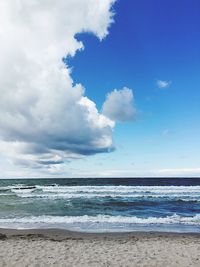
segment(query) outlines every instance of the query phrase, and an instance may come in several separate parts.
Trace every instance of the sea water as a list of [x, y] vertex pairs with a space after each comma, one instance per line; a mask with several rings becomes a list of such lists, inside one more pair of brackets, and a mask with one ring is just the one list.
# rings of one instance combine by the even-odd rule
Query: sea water
[[28, 229], [35, 228], [58, 228], [76, 231], [93, 232], [120, 232], [143, 231], [187, 232], [200, 232], [200, 178], [116, 178], [64, 179], [60, 179], [0, 179], [0, 228]]

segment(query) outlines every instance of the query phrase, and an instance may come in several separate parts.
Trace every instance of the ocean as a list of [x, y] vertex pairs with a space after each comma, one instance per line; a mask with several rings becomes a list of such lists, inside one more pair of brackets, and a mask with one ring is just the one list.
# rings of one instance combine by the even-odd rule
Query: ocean
[[200, 232], [200, 178], [108, 178], [60, 179], [0, 179], [0, 228], [28, 229], [35, 228], [57, 228], [75, 231], [90, 232], [121, 232], [144, 231], [185, 232]]

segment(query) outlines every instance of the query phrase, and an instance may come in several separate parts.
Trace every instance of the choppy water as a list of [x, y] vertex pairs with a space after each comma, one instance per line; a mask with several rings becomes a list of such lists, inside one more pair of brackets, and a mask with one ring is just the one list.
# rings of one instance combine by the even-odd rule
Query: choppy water
[[163, 178], [129, 179], [125, 178], [107, 179], [46, 179], [0, 180], [0, 228], [61, 228], [71, 230], [93, 232], [116, 231], [162, 231], [185, 232], [200, 232], [200, 179], [182, 178]]

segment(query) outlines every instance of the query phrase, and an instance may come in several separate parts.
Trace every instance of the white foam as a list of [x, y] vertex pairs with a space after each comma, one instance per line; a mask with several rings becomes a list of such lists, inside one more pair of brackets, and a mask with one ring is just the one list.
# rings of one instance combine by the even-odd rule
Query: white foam
[[111, 198], [116, 199], [114, 198], [129, 199], [148, 199], [146, 200], [161, 198], [159, 199], [177, 200], [190, 201], [190, 199], [197, 201], [199, 201], [200, 199], [200, 194], [190, 194], [192, 195], [184, 194], [180, 194], [182, 195], [176, 194], [147, 194], [143, 193], [139, 194], [133, 194], [109, 193], [111, 192], [97, 194], [91, 193], [31, 193], [27, 191], [26, 192], [22, 191], [23, 192], [16, 191], [16, 195], [19, 197], [24, 198], [34, 198], [55, 199], [67, 199], [84, 198], [88, 199], [93, 198]]
[[40, 189], [44, 192], [51, 192], [70, 193], [74, 192], [97, 193], [111, 192], [118, 193], [137, 193], [141, 192], [160, 193], [166, 193], [164, 194], [171, 193], [183, 193], [187, 192], [188, 193], [192, 193], [196, 192], [200, 193], [200, 186], [37, 186], [38, 189]]
[[[44, 198], [55, 199], [62, 198], [66, 199], [77, 198], [103, 198], [107, 197], [116, 198], [155, 198], [178, 199], [187, 201], [190, 201], [190, 198], [200, 201], [200, 186], [57, 186], [59, 185], [51, 186], [41, 186], [37, 185], [35, 189], [29, 186], [19, 185], [14, 186], [5, 187], [2, 189], [9, 189], [19, 197], [26, 198]], [[23, 189], [19, 188], [23, 186]]]
[[184, 217], [174, 214], [175, 215], [164, 217], [154, 217], [142, 218], [134, 216], [130, 217], [126, 216], [112, 216], [106, 215], [88, 216], [89, 215], [78, 216], [35, 216], [19, 218], [8, 218], [0, 219], [0, 227], [6, 224], [7, 225], [24, 225], [49, 224], [67, 224], [80, 223], [78, 224], [85, 223], [95, 223], [126, 224], [144, 224], [148, 225], [155, 224], [175, 224], [196, 225], [200, 225], [200, 215], [196, 215], [192, 217]]
[[18, 195], [24, 194], [28, 194], [36, 190], [34, 189], [11, 189], [11, 193], [12, 192]]
[[7, 192], [9, 193], [0, 193], [0, 196], [12, 196], [14, 194]]

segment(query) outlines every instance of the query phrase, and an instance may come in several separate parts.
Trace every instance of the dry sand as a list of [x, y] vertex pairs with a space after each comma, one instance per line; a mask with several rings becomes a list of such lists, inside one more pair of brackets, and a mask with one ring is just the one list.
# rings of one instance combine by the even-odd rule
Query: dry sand
[[0, 266], [18, 267], [31, 266], [70, 266], [82, 267], [109, 266], [122, 267], [130, 266], [134, 267], [141, 266], [153, 267], [178, 266], [182, 267], [189, 266], [200, 266], [200, 235], [196, 234], [143, 233], [109, 234], [82, 234], [59, 230], [32, 230], [24, 231], [8, 230], [0, 229]]

